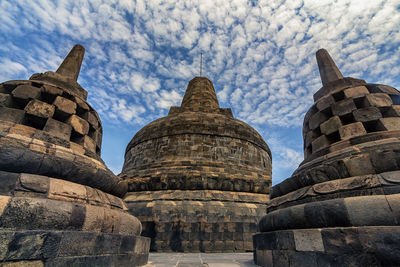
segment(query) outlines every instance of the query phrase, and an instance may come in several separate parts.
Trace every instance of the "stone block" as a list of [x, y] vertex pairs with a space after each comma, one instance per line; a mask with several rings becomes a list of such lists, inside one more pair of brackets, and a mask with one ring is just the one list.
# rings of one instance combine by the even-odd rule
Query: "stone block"
[[[27, 226], [27, 222], [29, 222], [29, 229], [64, 229], [68, 226], [73, 206], [71, 203], [40, 198], [15, 197], [10, 199], [8, 205], [4, 211], [0, 221], [1, 225], [5, 228], [10, 228], [25, 229]], [[40, 207], [40, 212], [37, 212], [38, 207]]]
[[11, 108], [15, 107], [15, 105], [11, 95], [9, 94], [0, 93], [0, 107], [11, 107]]
[[12, 134], [17, 134], [26, 137], [31, 138], [35, 134], [36, 130], [35, 128], [19, 124], [17, 124], [10, 128], [9, 133]]
[[344, 90], [344, 94], [346, 98], [355, 98], [366, 95], [370, 93], [366, 87], [364, 86], [355, 86], [357, 87], [352, 87]]
[[383, 92], [389, 94], [396, 95], [400, 95], [400, 92], [396, 89], [390, 86], [384, 85], [376, 85], [376, 87], [377, 87]]
[[339, 130], [340, 138], [343, 140], [349, 139], [353, 137], [363, 135], [367, 133], [362, 123], [360, 122], [355, 122], [357, 123], [353, 123], [340, 127]]
[[377, 120], [383, 117], [380, 111], [377, 107], [365, 107], [367, 108], [358, 109], [354, 111], [353, 110], [353, 114], [355, 121], [360, 122], [364, 122]]
[[7, 121], [15, 123], [23, 123], [25, 116], [25, 111], [23, 110], [5, 107], [0, 107], [0, 120]]
[[384, 93], [373, 93], [375, 94], [370, 94], [365, 97], [364, 101], [364, 105], [368, 106], [383, 107], [390, 106], [392, 105], [392, 101], [389, 95], [388, 95]]
[[42, 251], [41, 249], [46, 239], [46, 233], [42, 232], [31, 232], [16, 232], [11, 242], [8, 247], [7, 256], [7, 260], [19, 260], [23, 259], [26, 260], [33, 259], [37, 259], [41, 257]]
[[77, 144], [90, 151], [95, 153], [96, 151], [96, 144], [93, 139], [86, 135], [85, 136], [78, 138], [75, 140], [74, 140]]
[[386, 117], [400, 117], [400, 105], [393, 105], [386, 111], [385, 116]]
[[375, 150], [370, 152], [371, 161], [377, 173], [381, 173], [385, 172], [394, 171], [399, 169], [396, 159], [400, 158], [399, 157], [393, 150], [383, 151], [377, 149]]
[[98, 129], [93, 132], [91, 137], [89, 132], [89, 136], [93, 139], [98, 147], [101, 148], [102, 138], [102, 133], [101, 129]]
[[84, 135], [88, 134], [89, 130], [89, 126], [88, 122], [78, 116], [74, 115], [72, 115], [67, 121], [68, 124], [71, 125], [73, 130], [78, 133], [82, 135]]
[[32, 174], [31, 174], [24, 173], [20, 174], [19, 180], [21, 188], [20, 189], [26, 190], [39, 193], [46, 193], [48, 192], [49, 184], [49, 178], [45, 176], [41, 176]]
[[[9, 242], [10, 244], [13, 239], [14, 233], [13, 231], [4, 231], [0, 232], [0, 261], [2, 261], [6, 259], [6, 255], [8, 250]], [[1, 202], [1, 197], [0, 200]]]
[[13, 97], [17, 98], [19, 100], [23, 102], [21, 103], [26, 103], [31, 99], [36, 99], [40, 97], [40, 95], [41, 89], [37, 87], [31, 86], [27, 84], [23, 84], [16, 87], [12, 92]]
[[45, 83], [42, 87], [42, 92], [45, 93], [53, 95], [56, 97], [57, 96], [62, 95], [63, 91], [60, 89], [54, 86], [46, 84]]
[[321, 132], [326, 135], [328, 135], [335, 132], [339, 130], [339, 129], [342, 125], [340, 118], [337, 116], [333, 116], [328, 120], [324, 122], [320, 125]]
[[55, 99], [58, 95], [62, 95], [63, 91], [60, 89], [54, 86], [46, 84], [45, 83], [42, 87], [42, 92], [41, 99], [46, 102], [49, 103], [53, 103]]
[[58, 179], [50, 179], [50, 183], [48, 197], [50, 199], [67, 201], [71, 201], [83, 203], [86, 203], [87, 198], [85, 186], [79, 184]]
[[391, 131], [400, 130], [400, 117], [390, 117], [386, 118], [382, 118], [378, 120], [377, 128], [382, 131]]
[[309, 122], [309, 126], [311, 130], [313, 130], [320, 126], [320, 124], [328, 119], [328, 116], [325, 114], [321, 112], [318, 112], [313, 115], [312, 116]]
[[365, 196], [344, 198], [344, 201], [352, 226], [377, 225], [394, 225], [396, 222], [393, 211], [389, 205], [387, 200], [385, 196], [373, 196]]
[[91, 111], [87, 112], [83, 114], [82, 113], [82, 118], [88, 121], [93, 127], [93, 128], [97, 129], [98, 127], [98, 122], [97, 118], [94, 114], [94, 111]]
[[54, 106], [38, 100], [37, 99], [33, 99], [27, 104], [24, 110], [25, 110], [27, 114], [42, 118], [51, 118], [54, 114], [55, 108]]
[[0, 218], [8, 204], [10, 198], [11, 197], [7, 196], [0, 195]]
[[313, 153], [322, 149], [329, 146], [330, 145], [330, 141], [329, 140], [325, 135], [322, 135], [316, 139], [312, 142], [312, 153]]
[[354, 110], [356, 110], [356, 106], [353, 100], [353, 99], [348, 98], [335, 103], [335, 104], [332, 105], [332, 111], [333, 115], [337, 115], [340, 116], [345, 115], [350, 113]]
[[321, 230], [317, 229], [312, 229], [308, 230], [294, 230], [294, 237], [296, 249], [298, 251], [319, 251], [323, 252], [324, 250], [324, 246], [321, 234]]
[[108, 233], [118, 233], [119, 231], [120, 223], [120, 219], [119, 212], [109, 209], [104, 209], [104, 223], [103, 223], [101, 232]]
[[[0, 171], [0, 195], [10, 195], [14, 194], [14, 191], [16, 187], [17, 181], [19, 177], [19, 175], [15, 173], [6, 172]], [[0, 208], [0, 215], [1, 217], [2, 209], [1, 207]], [[0, 205], [1, 206], [3, 205], [1, 203]]]
[[61, 240], [59, 250], [59, 257], [71, 256], [88, 255], [96, 255], [96, 251], [94, 249], [98, 234], [99, 236], [102, 233], [83, 232], [75, 231], [77, 232], [65, 232]]
[[76, 154], [84, 154], [85, 152], [84, 148], [80, 145], [76, 143], [72, 142], [70, 142], [70, 149]]
[[56, 112], [61, 114], [62, 115], [66, 116], [75, 114], [76, 112], [77, 104], [74, 102], [66, 98], [59, 96], [57, 96], [53, 103], [53, 104], [56, 108]]
[[89, 107], [88, 105], [85, 101], [80, 98], [76, 96], [74, 97], [76, 104], [77, 102], [77, 110], [78, 114], [83, 114], [91, 109]]
[[43, 130], [53, 135], [63, 139], [68, 140], [70, 139], [71, 131], [72, 127], [68, 124], [63, 123], [59, 121], [49, 118], [46, 122], [45, 126], [44, 126]]
[[330, 107], [335, 101], [332, 95], [328, 95], [318, 100], [318, 102], [316, 103], [317, 109], [321, 111], [326, 109]]
[[350, 176], [357, 176], [369, 174], [374, 174], [375, 170], [371, 162], [369, 154], [360, 154], [362, 155], [357, 155], [352, 157], [343, 159], [343, 161], [347, 169]]

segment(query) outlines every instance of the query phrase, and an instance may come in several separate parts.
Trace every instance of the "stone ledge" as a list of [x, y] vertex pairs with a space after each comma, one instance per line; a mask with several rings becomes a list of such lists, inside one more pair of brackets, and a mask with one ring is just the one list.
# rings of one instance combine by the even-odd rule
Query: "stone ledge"
[[262, 218], [259, 223], [259, 229], [263, 232], [287, 229], [305, 229], [310, 228], [333, 227], [368, 226], [378, 226], [382, 225], [395, 226], [400, 225], [398, 219], [400, 216], [400, 193], [388, 195], [376, 195], [362, 196], [339, 198], [321, 201], [317, 201], [276, 210], [269, 213]]
[[15, 173], [0, 171], [0, 195], [4, 195], [22, 197], [30, 197], [45, 198], [70, 202], [74, 202], [120, 210], [127, 210], [127, 207], [123, 200], [113, 195], [106, 193], [94, 188], [60, 179], [25, 173]]
[[274, 198], [268, 203], [267, 211], [269, 212], [278, 209], [305, 203], [310, 202], [319, 201], [336, 198], [355, 196], [367, 195], [371, 194], [378, 195], [400, 193], [400, 171], [395, 171], [391, 172], [387, 172], [378, 174], [364, 175], [353, 177], [338, 179], [320, 183], [314, 185], [301, 188], [291, 192], [285, 195]]
[[135, 217], [124, 211], [90, 205], [43, 198], [21, 197], [0, 196], [0, 226], [3, 228], [23, 230], [72, 230], [135, 235], [139, 235], [142, 229], [140, 221]]
[[133, 202], [150, 202], [158, 200], [176, 200], [181, 201], [185, 200], [202, 201], [211, 201], [234, 202], [240, 202], [260, 204], [265, 204], [269, 202], [269, 194], [262, 194], [242, 192], [234, 192], [214, 190], [163, 190], [161, 191], [148, 191], [132, 192], [128, 192], [124, 198], [124, 201], [128, 203]]
[[148, 253], [150, 246], [150, 239], [145, 237], [137, 236], [71, 231], [18, 231], [0, 230], [0, 241], [2, 248], [0, 252], [0, 259], [3, 265], [5, 263], [12, 265], [27, 261], [39, 263], [40, 260], [43, 265], [34, 265], [37, 266], [64, 266], [68, 265], [79, 266], [89, 266], [87, 264], [99, 266], [129, 266], [139, 266], [147, 263]]
[[302, 267], [315, 266], [398, 266], [400, 263], [400, 226], [378, 226], [362, 227], [350, 227], [326, 228], [299, 230], [286, 230], [261, 233], [256, 234], [253, 239], [254, 245], [254, 255], [255, 263], [259, 265], [276, 267], [281, 266], [298, 266]]
[[127, 190], [127, 184], [116, 176], [103, 165], [96, 165], [93, 161], [88, 159], [83, 163], [84, 157], [75, 157], [71, 158], [59, 157], [61, 155], [56, 153], [57, 149], [62, 150], [56, 146], [54, 152], [50, 154], [31, 150], [14, 141], [10, 138], [10, 143], [0, 138], [0, 170], [9, 172], [30, 173], [52, 177], [86, 185], [120, 197], [124, 196]]

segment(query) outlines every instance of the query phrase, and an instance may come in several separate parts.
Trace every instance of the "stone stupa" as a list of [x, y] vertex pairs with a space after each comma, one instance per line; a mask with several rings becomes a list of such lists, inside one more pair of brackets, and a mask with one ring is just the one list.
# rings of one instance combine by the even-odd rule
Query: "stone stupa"
[[122, 198], [127, 190], [127, 184], [111, 172], [100, 158], [102, 134], [102, 126], [98, 114], [86, 101], [87, 93], [77, 82], [84, 53], [84, 48], [76, 44], [56, 72], [48, 72], [41, 74], [35, 74], [28, 80], [9, 81], [0, 84], [0, 262], [9, 266], [137, 266], [147, 263], [150, 240], [141, 236], [141, 222], [127, 212], [127, 207]]
[[393, 87], [377, 84], [370, 84], [358, 79], [343, 76], [326, 50], [320, 49], [316, 55], [323, 87], [314, 94], [314, 104], [305, 115], [303, 127], [304, 149], [305, 159], [291, 177], [272, 188], [271, 198], [266, 214], [259, 223], [261, 233], [254, 236], [255, 262], [264, 266], [400, 266], [400, 100], [400, 92]]
[[259, 134], [245, 123], [233, 117], [231, 108], [220, 108], [212, 82], [204, 77], [196, 77], [190, 81], [180, 107], [171, 107], [168, 116], [156, 120], [148, 124], [135, 135], [127, 147], [124, 166], [120, 177], [129, 183], [128, 192], [124, 199], [129, 207], [129, 211], [142, 222], [144, 235], [152, 238], [151, 249], [155, 251], [200, 251], [204, 252], [237, 251], [252, 251], [252, 235], [256, 232], [259, 219], [265, 214], [266, 204], [269, 200], [269, 193], [271, 182], [271, 153], [267, 145]]

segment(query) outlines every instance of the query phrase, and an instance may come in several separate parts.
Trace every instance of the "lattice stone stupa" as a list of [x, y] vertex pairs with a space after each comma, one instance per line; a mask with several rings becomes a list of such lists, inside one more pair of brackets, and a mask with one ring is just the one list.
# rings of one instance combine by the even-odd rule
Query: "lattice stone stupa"
[[127, 184], [111, 172], [100, 158], [102, 134], [102, 125], [97, 113], [86, 101], [87, 93], [77, 82], [84, 53], [84, 48], [76, 44], [57, 71], [34, 75], [28, 80], [9, 81], [0, 84], [0, 262], [9, 266], [137, 266], [147, 263], [150, 242], [148, 238], [140, 236], [142, 226], [138, 219], [127, 212], [127, 207], [122, 198], [127, 190]]
[[291, 177], [272, 188], [271, 199], [267, 209], [267, 215], [260, 220], [260, 233], [254, 236], [255, 262], [264, 266], [397, 266], [400, 262], [400, 117], [400, 92], [393, 87], [377, 84], [369, 84], [362, 80], [343, 76], [326, 50], [320, 49], [316, 55], [323, 87], [314, 94], [314, 104], [305, 115], [303, 127], [304, 149], [305, 159]]

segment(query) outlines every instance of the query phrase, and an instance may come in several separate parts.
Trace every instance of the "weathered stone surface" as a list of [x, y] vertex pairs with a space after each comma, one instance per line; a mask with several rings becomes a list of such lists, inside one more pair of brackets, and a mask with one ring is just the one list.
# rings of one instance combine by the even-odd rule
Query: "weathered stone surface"
[[379, 119], [378, 128], [379, 130], [386, 131], [391, 131], [400, 130], [400, 117], [390, 117], [388, 118], [383, 118]]
[[381, 107], [390, 106], [392, 105], [392, 101], [390, 97], [387, 94], [383, 93], [373, 93], [375, 94], [370, 94], [366, 96], [365, 101], [364, 101], [366, 106], [370, 106]]
[[78, 133], [82, 135], [87, 135], [89, 131], [89, 126], [88, 122], [79, 117], [75, 115], [72, 115], [67, 121], [67, 123], [71, 125], [73, 130]]
[[353, 137], [362, 135], [367, 133], [362, 123], [360, 122], [356, 122], [346, 125], [345, 125], [339, 128], [339, 133], [342, 140], [345, 140]]
[[330, 142], [326, 136], [324, 135], [322, 135], [316, 139], [312, 142], [312, 149], [313, 153], [324, 148], [329, 146]]
[[14, 102], [11, 95], [9, 94], [0, 93], [0, 107], [11, 107], [11, 108], [15, 106]]
[[328, 116], [325, 114], [321, 112], [316, 112], [311, 118], [309, 122], [309, 126], [311, 130], [313, 130], [320, 126], [322, 123], [328, 119]]
[[339, 70], [335, 63], [330, 56], [328, 52], [324, 49], [319, 49], [316, 55], [316, 56], [320, 74], [323, 85], [327, 85], [329, 83], [343, 78], [343, 76]]
[[390, 109], [386, 111], [385, 115], [388, 117], [400, 117], [400, 105], [393, 105], [389, 108]]
[[332, 95], [328, 95], [318, 100], [318, 102], [316, 102], [316, 106], [318, 109], [318, 110], [322, 111], [330, 107], [335, 101]]
[[357, 122], [364, 122], [376, 120], [377, 120], [383, 117], [379, 109], [375, 107], [368, 107], [366, 108], [358, 109], [353, 112], [354, 117]]
[[27, 103], [30, 99], [35, 99], [39, 98], [41, 90], [40, 88], [28, 85], [29, 84], [24, 84], [16, 87], [12, 92], [13, 97], [14, 97], [23, 101], [23, 103]]
[[96, 144], [93, 139], [92, 140], [89, 136], [85, 135], [85, 136], [79, 138], [75, 140], [76, 143], [86, 149], [93, 152], [96, 152]]
[[31, 138], [35, 134], [36, 130], [35, 128], [19, 124], [15, 124], [14, 126], [10, 128], [9, 133], [11, 134], [15, 134], [26, 137]]
[[364, 86], [355, 86], [357, 87], [352, 87], [344, 90], [344, 93], [345, 97], [350, 98], [355, 98], [363, 96], [370, 93], [369, 92], [368, 89]]
[[332, 111], [333, 115], [337, 115], [340, 116], [345, 115], [350, 113], [354, 110], [356, 110], [356, 107], [354, 102], [353, 99], [349, 98], [348, 98], [335, 103], [335, 104], [332, 105]]
[[76, 113], [76, 109], [77, 105], [76, 103], [70, 100], [60, 96], [57, 96], [53, 104], [56, 108], [56, 112], [60, 112], [59, 113], [64, 115], [65, 116], [71, 115]]
[[51, 118], [54, 114], [55, 109], [54, 106], [38, 100], [34, 99], [27, 104], [27, 105], [24, 110], [25, 110], [26, 113], [37, 117], [46, 118]]
[[55, 97], [58, 96], [62, 95], [62, 90], [54, 86], [48, 84], [44, 84], [42, 87], [42, 93], [49, 94], [49, 95], [53, 95], [53, 98], [57, 98]]
[[25, 115], [25, 111], [23, 110], [5, 107], [0, 107], [0, 120], [5, 121], [7, 121], [17, 123], [21, 123], [24, 121]]
[[70, 139], [72, 127], [68, 124], [63, 123], [59, 121], [49, 118], [46, 122], [45, 126], [44, 126], [43, 130], [53, 135], [63, 139], [68, 140]]
[[96, 116], [95, 116], [93, 111], [89, 112], [87, 112], [82, 115], [82, 118], [88, 121], [90, 124], [91, 125], [96, 129], [98, 128], [98, 121]]
[[321, 124], [320, 127], [322, 134], [328, 135], [335, 132], [339, 130], [339, 129], [342, 125], [340, 118], [337, 116], [333, 116], [328, 120]]

